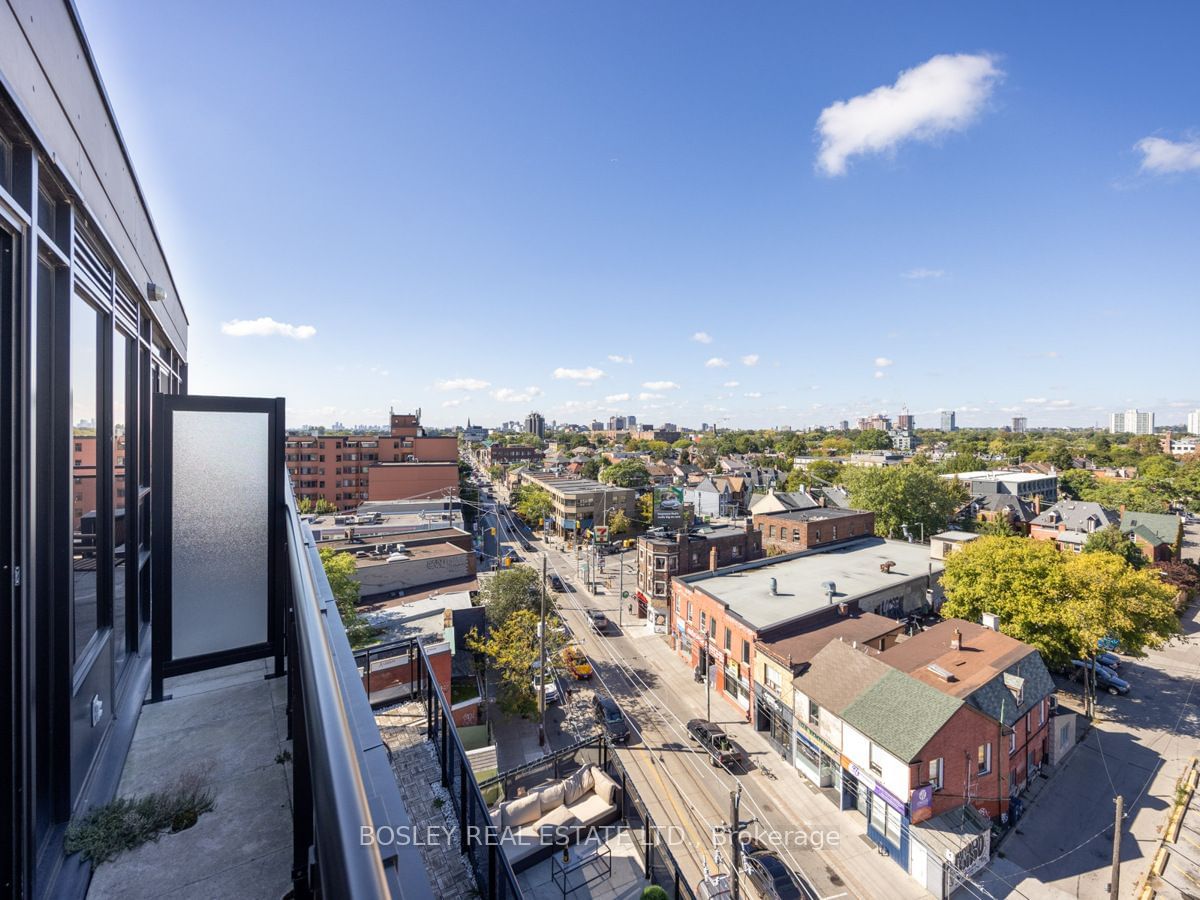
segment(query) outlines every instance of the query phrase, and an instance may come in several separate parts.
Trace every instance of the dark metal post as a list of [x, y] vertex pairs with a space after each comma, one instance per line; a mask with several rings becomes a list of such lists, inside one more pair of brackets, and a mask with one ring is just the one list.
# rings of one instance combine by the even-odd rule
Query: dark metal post
[[438, 713], [440, 736], [441, 743], [439, 757], [441, 769], [441, 782], [443, 787], [449, 787], [448, 756], [448, 745], [447, 722], [444, 713], [439, 704]]
[[653, 849], [651, 836], [652, 832], [652, 820], [647, 810], [644, 814], [644, 821], [643, 838], [645, 850], [644, 855], [644, 877], [648, 880], [651, 876], [651, 854]]
[[460, 807], [459, 816], [460, 838], [460, 853], [466, 854], [468, 847], [468, 772], [465, 757], [460, 759], [459, 766], [460, 790]]

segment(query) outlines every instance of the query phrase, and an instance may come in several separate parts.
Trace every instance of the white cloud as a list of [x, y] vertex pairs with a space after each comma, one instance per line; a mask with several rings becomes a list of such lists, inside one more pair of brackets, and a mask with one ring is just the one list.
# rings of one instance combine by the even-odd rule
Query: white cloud
[[874, 366], [877, 368], [885, 368], [894, 365], [894, 360], [884, 357], [876, 357], [874, 361]]
[[678, 390], [680, 385], [672, 381], [649, 381], [643, 383], [642, 387], [652, 391]]
[[703, 331], [698, 331], [692, 335], [692, 340], [703, 344], [708, 344], [712, 343], [713, 339], [709, 334]]
[[762, 392], [745, 392], [743, 396], [747, 398], [756, 399], [762, 397]]
[[630, 356], [625, 356], [617, 354], [609, 354], [607, 358], [611, 362], [619, 364], [632, 364], [634, 359]]
[[1049, 405], [1053, 407], [1064, 408], [1072, 406], [1072, 401], [1068, 399], [1055, 399], [1050, 401]]
[[491, 394], [497, 400], [503, 402], [528, 402], [534, 398], [542, 394], [542, 390], [538, 387], [534, 386], [528, 386], [524, 390], [509, 388], [499, 388]]
[[724, 368], [729, 366], [729, 362], [723, 358], [719, 357], [712, 357], [705, 362], [705, 366], [709, 368]]
[[440, 406], [447, 408], [457, 407], [466, 402], [464, 398], [445, 400]]
[[312, 337], [316, 334], [316, 328], [310, 325], [294, 325], [289, 323], [279, 322], [270, 317], [261, 317], [253, 320], [235, 319], [222, 323], [220, 327], [221, 333], [229, 336], [240, 337], [255, 336], [259, 337], [272, 336], [282, 336], [300, 340], [305, 340]]
[[885, 377], [885, 373], [881, 370], [876, 370], [874, 373], [874, 379], [882, 379]]
[[1157, 137], [1146, 137], [1137, 142], [1135, 149], [1142, 153], [1141, 171], [1153, 174], [1172, 174], [1200, 170], [1200, 139], [1185, 141], [1174, 141]]
[[1025, 398], [1023, 402], [1027, 404], [1034, 405], [1040, 405], [1044, 404], [1048, 402], [1047, 398], [1041, 397], [1034, 398]]
[[649, 401], [666, 399], [665, 394], [650, 392], [643, 392], [638, 394], [638, 400], [642, 402], [647, 402]]
[[915, 280], [936, 279], [942, 278], [945, 274], [945, 270], [919, 267], [902, 273], [903, 278]]
[[730, 388], [735, 388], [739, 386], [740, 382], [733, 380], [731, 381], [723, 382], [723, 387]]
[[482, 390], [490, 386], [489, 382], [475, 378], [455, 378], [435, 382], [435, 388], [440, 391], [471, 391]]
[[964, 130], [976, 117], [1002, 73], [990, 55], [943, 54], [902, 72], [893, 85], [883, 85], [865, 94], [831, 104], [821, 112], [816, 126], [822, 142], [816, 167], [825, 175], [837, 176], [846, 173], [848, 159], [857, 155], [890, 151], [907, 140], [930, 140], [945, 134]]
[[605, 376], [603, 371], [594, 367], [588, 367], [580, 369], [576, 369], [559, 367], [554, 370], [553, 375], [555, 379], [576, 381], [582, 385], [589, 384]]
[[752, 367], [757, 365], [760, 359], [759, 354], [749, 354], [741, 357], [742, 364], [748, 367]]
[[618, 393], [605, 396], [605, 403], [614, 403], [628, 401], [630, 400], [630, 395], [627, 391], [622, 393]]

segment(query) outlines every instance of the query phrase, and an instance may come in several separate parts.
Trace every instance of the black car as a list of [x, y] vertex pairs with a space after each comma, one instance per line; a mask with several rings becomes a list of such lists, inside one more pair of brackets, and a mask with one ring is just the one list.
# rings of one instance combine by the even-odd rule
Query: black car
[[603, 726], [612, 742], [619, 744], [626, 743], [629, 737], [629, 728], [624, 716], [616, 702], [609, 697], [596, 693], [593, 697], [593, 709], [596, 721]]
[[693, 739], [699, 742], [704, 749], [709, 753], [714, 766], [719, 765], [730, 766], [739, 762], [741, 758], [741, 751], [720, 726], [705, 719], [696, 718], [687, 722], [687, 730]]
[[766, 900], [816, 900], [817, 895], [810, 885], [790, 870], [777, 854], [769, 850], [754, 850], [746, 853], [743, 862], [747, 877], [759, 895]]
[[563, 592], [565, 589], [563, 581], [557, 574], [551, 574], [548, 579], [549, 584], [552, 590], [558, 592]]

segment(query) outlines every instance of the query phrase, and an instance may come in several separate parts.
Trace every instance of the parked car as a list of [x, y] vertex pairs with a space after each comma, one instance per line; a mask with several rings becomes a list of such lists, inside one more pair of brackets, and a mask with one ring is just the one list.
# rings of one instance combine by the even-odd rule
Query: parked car
[[581, 648], [575, 645], [569, 645], [562, 650], [561, 655], [562, 662], [567, 672], [577, 679], [582, 680], [590, 679], [593, 673], [590, 662]]
[[557, 574], [551, 574], [548, 578], [551, 589], [557, 592], [564, 592], [565, 588], [563, 581]]
[[532, 686], [536, 697], [540, 685], [544, 692], [546, 704], [558, 702], [560, 695], [557, 676], [552, 667], [548, 666], [544, 674], [540, 672], [540, 661], [535, 661], [533, 665], [533, 671]]
[[1096, 654], [1096, 662], [1114, 671], [1119, 671], [1121, 664], [1121, 659], [1114, 653], [1103, 651]]
[[810, 885], [788, 867], [776, 852], [769, 850], [751, 850], [743, 856], [743, 867], [750, 882], [759, 896], [765, 900], [817, 900], [818, 895]]
[[593, 697], [593, 709], [596, 721], [602, 725], [606, 731], [610, 740], [619, 744], [627, 742], [629, 735], [629, 728], [625, 718], [617, 703], [610, 697], [597, 693]]
[[587, 610], [587, 614], [591, 628], [596, 633], [601, 635], [606, 634], [608, 627], [608, 621], [606, 616], [602, 612], [595, 610]]
[[710, 755], [713, 765], [731, 766], [741, 761], [741, 751], [719, 725], [700, 718], [694, 718], [687, 723], [687, 730], [690, 736], [699, 743]]
[[1095, 674], [1095, 682], [1098, 689], [1105, 690], [1113, 696], [1128, 694], [1131, 688], [1130, 684], [1119, 676], [1112, 670], [1100, 664], [1093, 665], [1081, 660], [1071, 660], [1077, 672], [1081, 677], [1085, 669], [1092, 668]]

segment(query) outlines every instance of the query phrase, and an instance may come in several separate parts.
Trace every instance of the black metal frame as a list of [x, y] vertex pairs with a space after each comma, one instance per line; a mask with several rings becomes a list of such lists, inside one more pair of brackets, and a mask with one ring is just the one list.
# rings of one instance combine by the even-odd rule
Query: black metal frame
[[[275, 658], [275, 678], [284, 675], [285, 637], [284, 593], [281, 587], [281, 565], [283, 542], [278, 511], [282, 508], [284, 493], [284, 398], [271, 399], [157, 394], [154, 399], [152, 450], [153, 455], [152, 518], [155, 524], [152, 544], [153, 612], [151, 683], [152, 702], [164, 701], [163, 685], [165, 678], [267, 657]], [[173, 414], [177, 411], [252, 413], [268, 415], [268, 517], [265, 523], [269, 547], [267, 641], [180, 659], [172, 657], [172, 564]]]

